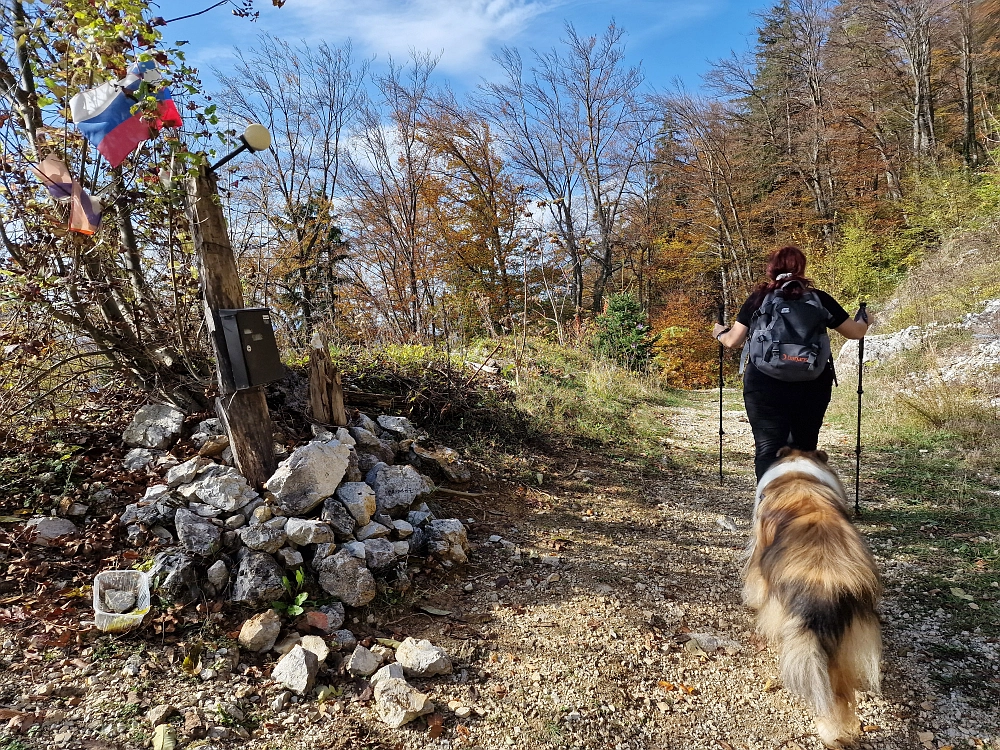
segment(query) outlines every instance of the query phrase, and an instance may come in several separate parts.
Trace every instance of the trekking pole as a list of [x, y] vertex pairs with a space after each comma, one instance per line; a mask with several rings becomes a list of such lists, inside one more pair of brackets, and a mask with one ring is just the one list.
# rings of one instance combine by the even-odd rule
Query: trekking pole
[[[724, 352], [725, 348], [721, 341], [719, 343], [719, 365], [718, 369], [719, 387], [719, 479], [720, 485], [723, 484], [723, 438], [724, 434], [723, 423], [723, 398]], [[718, 308], [718, 324], [724, 325], [725, 308], [724, 302], [720, 302]]]
[[[859, 341], [858, 357], [859, 361], [857, 395], [858, 393], [857, 422], [857, 440], [855, 449], [856, 461], [855, 504], [855, 515], [860, 515], [859, 499], [860, 495], [860, 467], [862, 447], [861, 440], [862, 401], [863, 389], [864, 336]], [[866, 302], [861, 302], [859, 309], [855, 317], [855, 321], [864, 320], [867, 324], [868, 320], [866, 308]]]

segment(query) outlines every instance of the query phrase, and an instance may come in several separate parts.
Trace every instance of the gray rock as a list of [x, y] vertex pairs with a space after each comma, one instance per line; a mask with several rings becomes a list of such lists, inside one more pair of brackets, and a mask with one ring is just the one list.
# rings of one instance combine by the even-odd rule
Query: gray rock
[[320, 521], [295, 518], [290, 518], [285, 525], [284, 530], [290, 541], [297, 545], [317, 544], [335, 541], [334, 533], [330, 526]]
[[407, 637], [396, 650], [396, 659], [407, 675], [424, 676], [431, 676], [452, 673], [453, 667], [449, 655], [441, 648], [433, 645], [429, 640], [417, 640], [411, 637]]
[[153, 729], [161, 724], [165, 724], [169, 718], [176, 712], [176, 708], [168, 704], [160, 704], [148, 710], [146, 717]]
[[103, 505], [113, 500], [115, 495], [113, 491], [109, 488], [105, 488], [97, 491], [90, 495], [90, 502], [96, 504]]
[[319, 607], [318, 611], [326, 615], [327, 621], [326, 632], [332, 632], [342, 627], [345, 617], [345, 612], [343, 603], [339, 602], [335, 602], [331, 604]]
[[366, 677], [374, 673], [379, 667], [381, 662], [379, 657], [363, 646], [357, 645], [346, 663], [346, 670], [353, 675]]
[[382, 415], [377, 420], [379, 427], [390, 433], [398, 440], [409, 439], [416, 439], [419, 433], [415, 426], [405, 417]]
[[369, 451], [380, 448], [380, 440], [374, 432], [361, 427], [350, 427], [349, 432], [355, 443], [354, 447], [358, 450], [363, 451]]
[[422, 528], [415, 528], [411, 537], [406, 540], [409, 545], [409, 554], [413, 555], [422, 556], [426, 554], [427, 550], [427, 534]]
[[366, 557], [365, 556], [366, 563], [369, 569], [375, 571], [381, 571], [390, 567], [396, 563], [397, 559], [393, 543], [387, 539], [381, 538], [369, 538], [364, 542]]
[[272, 672], [272, 679], [290, 691], [300, 696], [305, 694], [312, 689], [319, 666], [319, 662], [315, 654], [305, 649], [300, 645], [296, 645], [278, 661]]
[[132, 591], [120, 590], [105, 590], [103, 593], [104, 605], [109, 612], [116, 613], [124, 613], [133, 609], [136, 603], [136, 593]]
[[319, 578], [319, 583], [322, 588], [349, 606], [358, 607], [366, 605], [374, 599], [376, 591], [375, 582], [371, 572], [362, 561], [357, 559], [348, 550], [341, 550], [335, 554], [322, 560], [315, 568]]
[[155, 525], [150, 529], [150, 533], [165, 544], [173, 544], [175, 540], [173, 533], [168, 529], [161, 525]]
[[202, 433], [211, 436], [224, 435], [224, 429], [220, 419], [214, 417], [200, 421], [194, 430], [198, 433]]
[[244, 622], [241, 628], [238, 639], [241, 646], [246, 649], [255, 653], [270, 650], [274, 645], [280, 633], [282, 624], [281, 618], [276, 611], [269, 609], [252, 617]]
[[275, 644], [273, 650], [280, 655], [284, 655], [291, 651], [295, 646], [300, 645], [302, 636], [296, 632], [292, 632]]
[[358, 541], [365, 541], [372, 538], [383, 538], [389, 536], [391, 530], [387, 527], [373, 521], [356, 531], [355, 536]]
[[219, 516], [221, 512], [218, 509], [204, 503], [190, 502], [187, 509], [203, 518], [215, 518]]
[[320, 664], [325, 662], [330, 652], [330, 650], [323, 638], [315, 635], [303, 635], [301, 641], [301, 646], [304, 650], [312, 652], [316, 657]]
[[139, 409], [128, 428], [123, 433], [123, 441], [130, 447], [140, 447], [154, 449], [167, 449], [179, 436], [183, 427], [184, 414], [171, 406], [156, 404], [148, 404]]
[[410, 543], [406, 540], [400, 540], [392, 543], [394, 554], [398, 557], [407, 557], [410, 551]]
[[335, 631], [332, 635], [332, 640], [331, 644], [340, 650], [344, 651], [353, 650], [357, 644], [357, 640], [352, 631], [345, 629]]
[[428, 448], [415, 441], [410, 447], [410, 454], [411, 462], [419, 468], [428, 468], [441, 474], [450, 481], [461, 484], [468, 483], [472, 477], [470, 470], [464, 464], [455, 450], [445, 447]]
[[125, 541], [130, 546], [136, 547], [145, 545], [149, 539], [149, 534], [144, 527], [142, 527], [137, 524], [126, 526], [125, 535]]
[[367, 482], [375, 492], [378, 509], [395, 518], [405, 516], [416, 498], [432, 491], [433, 485], [427, 478], [420, 474], [411, 466], [390, 466], [379, 463], [367, 475]]
[[396, 535], [400, 539], [405, 539], [412, 535], [414, 530], [413, 525], [406, 521], [401, 519], [397, 519], [392, 522], [393, 529]]
[[171, 468], [166, 473], [165, 478], [168, 487], [175, 488], [193, 481], [197, 475], [213, 463], [210, 459], [198, 456]]
[[430, 511], [416, 510], [411, 510], [407, 515], [407, 522], [414, 528], [422, 527], [427, 523], [434, 520], [434, 516]]
[[428, 550], [442, 559], [462, 564], [468, 561], [468, 553], [471, 549], [468, 542], [466, 528], [458, 519], [439, 519], [428, 523], [425, 528], [428, 541]]
[[324, 502], [320, 518], [325, 522], [329, 524], [336, 536], [343, 538], [350, 537], [353, 533], [357, 523], [355, 519], [337, 497], [326, 498]]
[[353, 556], [361, 560], [365, 560], [366, 555], [365, 552], [365, 547], [364, 543], [356, 540], [352, 540], [343, 544], [342, 548], [347, 551]]
[[319, 562], [335, 553], [338, 549], [338, 545], [333, 543], [324, 543], [317, 545], [314, 549], [313, 554], [311, 558], [314, 569]]
[[225, 527], [227, 530], [234, 531], [245, 526], [247, 522], [246, 517], [242, 514], [235, 514], [225, 519]]
[[340, 485], [336, 492], [336, 496], [359, 525], [363, 526], [369, 523], [372, 516], [377, 510], [377, 500], [374, 490], [367, 484], [363, 482], [351, 482]]
[[373, 688], [381, 681], [392, 678], [397, 679], [406, 679], [402, 667], [397, 663], [393, 662], [385, 665], [378, 669], [371, 677], [369, 682]]
[[29, 534], [31, 543], [41, 546], [53, 546], [57, 540], [64, 537], [68, 538], [75, 536], [78, 532], [77, 527], [70, 520], [52, 516], [41, 516], [29, 520], [26, 524], [26, 530]]
[[276, 552], [286, 544], [287, 536], [284, 530], [280, 528], [273, 528], [265, 524], [251, 526], [245, 526], [237, 531], [243, 544], [252, 550], [272, 554]]
[[127, 453], [122, 462], [123, 467], [128, 471], [139, 471], [145, 468], [155, 460], [156, 454], [152, 451], [146, 448], [134, 448]]
[[209, 567], [206, 573], [207, 579], [219, 590], [223, 589], [229, 581], [229, 571], [226, 565], [222, 560], [218, 560]]
[[265, 484], [266, 489], [273, 493], [280, 507], [289, 515], [301, 515], [311, 510], [333, 494], [343, 478], [349, 463], [350, 447], [335, 441], [325, 442], [312, 442], [295, 450], [288, 458], [280, 463], [276, 472]]
[[145, 501], [138, 502], [127, 505], [120, 518], [119, 524], [126, 526], [137, 524], [142, 524], [150, 528], [163, 520], [158, 503]]
[[380, 463], [387, 463], [381, 458], [371, 453], [360, 451], [357, 451], [358, 467], [360, 475], [358, 481], [362, 481], [373, 468]]
[[221, 529], [198, 515], [186, 509], [178, 509], [174, 518], [179, 542], [187, 551], [200, 556], [211, 556], [220, 549]]
[[300, 552], [290, 547], [284, 547], [277, 551], [276, 555], [280, 562], [287, 568], [295, 568], [304, 564], [304, 558]]
[[393, 518], [387, 514], [382, 512], [378, 512], [372, 516], [372, 520], [388, 528], [392, 533], [393, 527]]
[[280, 530], [284, 530], [284, 529], [289, 519], [285, 516], [275, 516], [263, 523], [270, 528]]
[[240, 561], [232, 587], [231, 601], [238, 603], [243, 603], [255, 606], [280, 599], [284, 593], [282, 582], [283, 571], [279, 564], [269, 555], [261, 552], [250, 552]]
[[358, 427], [365, 429], [374, 434], [378, 432], [378, 424], [368, 416], [362, 412], [357, 412], [350, 422], [350, 427]]
[[244, 507], [259, 496], [237, 470], [229, 466], [210, 465], [194, 481], [176, 488], [179, 494], [189, 500], [198, 499], [224, 512], [231, 513]]
[[[359, 457], [357, 452], [352, 446], [350, 451], [348, 467], [343, 481], [350, 482], [359, 482], [363, 480], [364, 474], [360, 469], [359, 462]], [[353, 443], [353, 438], [348, 437]]]
[[375, 709], [384, 723], [393, 728], [398, 728], [423, 715], [433, 712], [435, 707], [428, 695], [421, 693], [411, 686], [404, 679], [394, 678], [380, 680], [374, 689]]
[[156, 555], [151, 568], [148, 574], [152, 589], [162, 597], [178, 603], [187, 603], [200, 598], [201, 592], [197, 583], [197, 572], [193, 559], [186, 554], [177, 550], [162, 552]]

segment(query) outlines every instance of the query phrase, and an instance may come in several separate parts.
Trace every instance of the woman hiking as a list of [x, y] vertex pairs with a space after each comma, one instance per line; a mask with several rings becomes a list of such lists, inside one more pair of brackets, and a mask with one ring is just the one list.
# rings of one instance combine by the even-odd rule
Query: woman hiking
[[799, 247], [788, 245], [771, 252], [766, 269], [767, 280], [758, 285], [742, 306], [731, 328], [717, 323], [712, 334], [723, 345], [730, 349], [745, 345], [741, 360], [744, 383], [744, 400], [755, 443], [755, 472], [758, 480], [777, 458], [777, 452], [786, 445], [805, 451], [815, 450], [835, 378], [827, 330], [832, 328], [849, 339], [862, 339], [869, 328], [868, 318], [854, 319], [829, 294], [815, 288], [805, 275], [806, 257]]

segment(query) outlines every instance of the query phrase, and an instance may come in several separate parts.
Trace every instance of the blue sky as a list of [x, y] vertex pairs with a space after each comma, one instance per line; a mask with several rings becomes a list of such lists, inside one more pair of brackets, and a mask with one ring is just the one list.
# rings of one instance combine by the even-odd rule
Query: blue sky
[[[403, 60], [410, 49], [442, 54], [437, 71], [441, 82], [447, 81], [458, 92], [467, 91], [497, 71], [491, 57], [502, 46], [517, 47], [526, 58], [529, 48], [548, 49], [559, 44], [566, 20], [574, 24], [580, 33], [599, 35], [612, 18], [627, 31], [627, 56], [632, 65], [641, 62], [650, 86], [659, 90], [669, 89], [677, 78], [689, 89], [697, 89], [709, 61], [743, 50], [755, 40], [756, 13], [774, 3], [760, 0], [585, 0], [288, 0], [282, 9], [274, 8], [269, 0], [256, 0], [260, 18], [254, 23], [232, 16], [231, 6], [223, 6], [197, 18], [170, 23], [163, 31], [167, 41], [188, 40], [187, 59], [202, 70], [205, 83], [213, 89], [212, 66], [227, 71], [231, 67], [233, 46], [250, 47], [257, 35], [265, 31], [286, 39], [338, 44], [350, 37], [359, 56], [374, 57], [376, 67], [391, 57]], [[208, 8], [216, 0], [159, 0], [159, 14], [168, 19]]]

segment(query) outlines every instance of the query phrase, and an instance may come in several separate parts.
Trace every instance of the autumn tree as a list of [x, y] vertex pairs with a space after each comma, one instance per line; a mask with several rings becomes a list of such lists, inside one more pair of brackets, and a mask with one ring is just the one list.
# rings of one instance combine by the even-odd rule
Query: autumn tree
[[272, 146], [253, 160], [230, 168], [231, 207], [257, 222], [265, 222], [248, 235], [248, 240], [264, 240], [246, 259], [245, 264], [264, 264], [254, 272], [263, 271], [272, 287], [264, 299], [299, 313], [285, 320], [295, 342], [303, 347], [317, 324], [329, 329], [336, 319], [337, 286], [343, 281], [339, 267], [345, 259], [346, 244], [335, 202], [340, 181], [346, 135], [358, 110], [368, 63], [355, 60], [350, 42], [336, 48], [322, 42], [315, 49], [304, 43], [296, 47], [271, 35], [261, 35], [256, 45], [246, 52], [237, 49], [234, 75], [216, 72], [223, 85], [222, 111], [238, 132], [251, 121], [265, 124], [272, 134]]
[[[182, 197], [170, 179], [196, 162], [197, 139], [208, 137], [216, 117], [191, 98], [200, 87], [195, 71], [186, 65], [181, 48], [165, 45], [161, 31], [164, 20], [152, 18], [146, 1], [118, 0], [97, 4], [83, 0], [37, 3], [8, 0], [0, 10], [0, 79], [12, 116], [2, 118], [6, 163], [0, 179], [0, 328], [3, 332], [5, 386], [14, 383], [44, 392], [25, 399], [18, 408], [29, 411], [47, 394], [60, 397], [73, 392], [73, 383], [89, 383], [94, 372], [109, 380], [119, 379], [187, 407], [198, 401], [208, 371], [205, 351], [197, 336], [200, 314], [189, 249], [183, 244]], [[133, 107], [153, 127], [157, 117], [156, 91], [168, 83], [179, 103], [187, 101], [185, 134], [165, 134], [147, 141], [120, 166], [113, 169], [67, 120], [69, 98], [82, 91], [124, 77], [133, 64], [154, 61], [165, 80], [139, 86]], [[50, 156], [62, 161], [80, 189], [98, 198], [104, 207], [101, 228], [92, 234], [68, 231], [66, 204], [54, 202], [29, 167]]]

